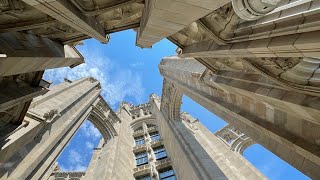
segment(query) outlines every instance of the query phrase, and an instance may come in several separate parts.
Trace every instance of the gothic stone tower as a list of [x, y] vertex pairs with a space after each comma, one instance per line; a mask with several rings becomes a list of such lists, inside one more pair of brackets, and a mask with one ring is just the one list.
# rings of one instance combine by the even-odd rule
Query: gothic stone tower
[[[235, 151], [226, 144], [222, 137], [212, 133], [197, 120], [186, 113], [179, 114], [179, 119], [174, 121], [167, 119], [166, 114], [160, 110], [161, 98], [154, 94], [150, 96], [150, 102], [131, 107], [126, 103], [122, 103], [116, 112], [112, 110], [100, 95], [101, 90], [99, 82], [92, 78], [84, 78], [72, 82], [68, 80], [49, 89], [49, 92], [33, 100], [21, 126], [14, 131], [1, 137], [4, 144], [0, 153], [1, 162], [0, 171], [1, 179], [90, 179], [94, 180], [99, 179], [122, 180], [133, 179], [142, 180], [153, 179], [157, 180], [164, 179], [191, 179], [195, 180], [226, 179], [253, 179], [264, 179], [266, 178], [241, 156], [240, 151]], [[91, 121], [103, 135], [99, 145], [95, 149], [92, 159], [86, 172], [62, 172], [55, 161], [66, 145], [85, 119]]]
[[117, 134], [115, 128], [120, 120], [100, 95], [101, 90], [100, 83], [96, 80], [92, 78], [85, 78], [72, 82], [68, 80], [60, 84], [49, 89], [49, 92], [44, 95], [38, 97], [33, 100], [23, 120], [22, 124], [13, 131], [6, 134], [2, 134], [1, 138], [0, 165], [0, 179], [48, 179], [55, 168], [55, 162], [58, 156], [85, 119], [89, 120], [98, 128], [102, 135], [104, 142], [112, 141]]
[[[124, 180], [128, 179], [145, 180], [159, 180], [176, 179], [191, 180], [232, 179], [236, 180], [243, 179], [267, 179], [237, 152], [230, 149], [221, 138], [212, 133], [198, 121], [186, 113], [181, 113], [181, 119], [176, 121], [167, 120], [160, 108], [161, 98], [154, 94], [150, 96], [150, 102], [134, 106], [130, 106], [126, 103], [122, 103], [116, 113], [120, 121], [116, 129], [118, 135], [104, 145], [102, 145], [103, 139], [95, 150], [88, 169], [83, 179], [105, 179]], [[52, 178], [62, 173], [58, 171], [52, 174]]]

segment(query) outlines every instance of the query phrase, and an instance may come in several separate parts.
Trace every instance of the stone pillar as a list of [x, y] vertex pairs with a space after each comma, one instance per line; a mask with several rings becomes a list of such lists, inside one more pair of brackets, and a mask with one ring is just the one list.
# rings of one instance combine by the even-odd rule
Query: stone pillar
[[30, 123], [25, 127], [15, 132], [7, 138], [0, 152], [1, 165], [0, 170], [0, 177], [11, 179], [31, 179], [29, 178], [39, 179], [47, 175], [47, 171], [49, 172], [50, 168], [62, 150], [82, 123], [89, 115], [92, 109], [91, 104], [98, 98], [101, 91], [99, 82], [92, 78], [85, 78], [73, 82], [69, 81], [53, 87], [47, 94], [35, 98], [31, 104], [26, 117], [23, 119]]
[[[190, 115], [186, 113], [181, 113], [181, 120], [183, 124], [191, 133], [204, 150], [217, 165], [227, 177], [227, 179], [232, 179], [236, 180], [241, 179], [249, 179], [253, 180], [260, 179], [268, 179], [248, 161], [237, 152], [230, 148], [224, 141], [220, 141], [220, 138], [215, 136], [212, 132], [205, 127], [200, 121], [194, 118]], [[194, 150], [194, 152], [198, 152], [196, 154], [200, 153], [199, 150]]]
[[[265, 79], [253, 79], [261, 76], [257, 75], [253, 76], [249, 76], [242, 72], [231, 79], [216, 78], [220, 71], [207, 73], [206, 68], [195, 60], [189, 59], [183, 59], [171, 58], [162, 61], [159, 67], [162, 75], [180, 92], [188, 96], [198, 103], [247, 135], [253, 140], [266, 148], [311, 178], [319, 177], [320, 158], [319, 149], [320, 127], [318, 121], [320, 118], [319, 99], [318, 94], [310, 94], [305, 91], [297, 91], [290, 89], [286, 89]], [[229, 71], [226, 77], [240, 72]], [[168, 112], [173, 110], [167, 104]]]
[[123, 103], [119, 108], [114, 116], [120, 119], [114, 124], [114, 128], [117, 134], [106, 143], [101, 142], [99, 147], [95, 151], [94, 155], [91, 160], [89, 166], [88, 172], [84, 178], [85, 180], [108, 179], [115, 179], [120, 180], [133, 179], [133, 169], [135, 165], [134, 159], [134, 155], [132, 152], [132, 145], [134, 144], [134, 140], [132, 136], [132, 131], [130, 125], [132, 119], [131, 114], [126, 110], [130, 109], [127, 104]]
[[150, 47], [157, 42], [165, 38], [170, 36], [183, 29], [193, 22], [201, 18], [219, 8], [225, 4], [229, 2], [229, 0], [218, 0], [214, 1], [208, 0], [196, 0], [185, 2], [186, 1], [168, 0], [146, 0], [145, 6], [143, 12], [140, 24], [140, 27], [137, 33], [137, 40], [136, 44], [141, 47]]
[[84, 58], [80, 54], [73, 46], [67, 45], [64, 46], [58, 42], [42, 37], [38, 37], [31, 33], [25, 33], [16, 32], [12, 33], [0, 33], [0, 46], [1, 52], [7, 57], [0, 57], [0, 77], [4, 77], [21, 74], [39, 71], [43, 71], [47, 69], [51, 69], [61, 67], [74, 67], [80, 64], [84, 63]]
[[[156, 116], [159, 128], [163, 141], [166, 150], [172, 162], [172, 164], [177, 176], [181, 179], [227, 179], [227, 177], [205, 151], [197, 141], [194, 136], [179, 119], [169, 119], [171, 112], [162, 110], [166, 105], [162, 105], [163, 101], [161, 102], [161, 111], [159, 106], [156, 102], [156, 100], [152, 100], [151, 103], [153, 112]], [[167, 88], [166, 92], [163, 91], [163, 95], [165, 94], [170, 95], [170, 90], [169, 92]]]
[[109, 40], [109, 36], [107, 39], [103, 26], [93, 17], [84, 15], [72, 4], [68, 1], [54, 0], [23, 0], [24, 2], [48, 15], [53, 17], [54, 18], [87, 35], [98, 40], [103, 43], [107, 43]]

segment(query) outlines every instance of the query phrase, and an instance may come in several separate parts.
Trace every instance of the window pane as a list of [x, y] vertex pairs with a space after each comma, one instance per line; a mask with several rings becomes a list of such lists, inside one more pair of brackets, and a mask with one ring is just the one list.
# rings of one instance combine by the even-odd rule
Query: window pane
[[141, 136], [136, 138], [135, 139], [135, 145], [138, 145], [145, 144], [145, 141], [143, 136]]
[[157, 132], [152, 132], [154, 133], [150, 133], [150, 137], [152, 141], [160, 140], [160, 134]]
[[155, 148], [154, 151], [157, 161], [158, 160], [166, 158], [167, 156], [165, 149], [162, 145], [161, 147]]
[[138, 166], [146, 164], [148, 164], [148, 156], [146, 152], [141, 152], [143, 153], [137, 153], [135, 154], [136, 158], [136, 165]]
[[176, 178], [173, 170], [172, 167], [170, 167], [165, 169], [159, 170], [160, 179], [163, 180], [175, 180]]

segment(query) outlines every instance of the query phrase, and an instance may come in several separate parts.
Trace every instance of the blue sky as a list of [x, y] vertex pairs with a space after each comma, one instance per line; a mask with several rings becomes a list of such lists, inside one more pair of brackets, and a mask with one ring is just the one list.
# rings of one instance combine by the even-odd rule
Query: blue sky
[[[73, 80], [83, 77], [92, 76], [101, 82], [103, 90], [102, 95], [115, 111], [121, 101], [133, 102], [135, 104], [143, 103], [147, 101], [151, 93], [155, 93], [161, 96], [162, 84], [162, 78], [159, 73], [158, 69], [158, 65], [163, 57], [175, 54], [176, 46], [167, 40], [164, 40], [156, 44], [150, 49], [142, 49], [135, 46], [135, 32], [130, 30], [112, 34], [109, 44], [101, 44], [97, 41], [93, 39], [84, 41], [85, 44], [81, 46], [76, 46], [85, 58], [86, 64], [83, 64], [73, 69], [67, 68], [63, 68], [46, 71], [44, 78], [52, 81], [56, 84], [62, 82], [64, 77]], [[85, 122], [74, 136], [60, 156], [58, 162], [62, 170], [67, 171], [83, 171], [87, 168], [93, 152], [93, 148], [97, 146], [101, 137], [99, 131], [88, 121]], [[289, 179], [294, 180], [303, 180], [308, 178], [259, 145], [253, 145], [244, 152], [244, 156], [271, 180]], [[203, 123], [210, 130], [214, 132], [223, 127], [226, 123], [187, 97], [183, 97], [182, 111], [188, 112]]]

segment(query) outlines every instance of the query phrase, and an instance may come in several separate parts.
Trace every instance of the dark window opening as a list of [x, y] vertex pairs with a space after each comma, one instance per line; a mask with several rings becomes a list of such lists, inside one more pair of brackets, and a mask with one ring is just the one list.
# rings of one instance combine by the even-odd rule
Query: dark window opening
[[149, 128], [157, 126], [152, 124], [147, 124], [148, 129]]
[[136, 177], [135, 180], [151, 180], [151, 179], [150, 175], [141, 175], [143, 176]]

